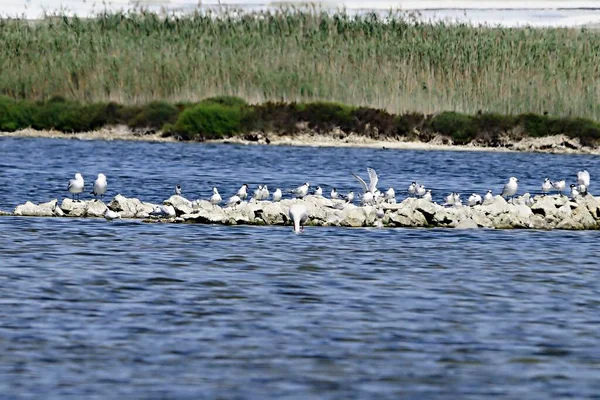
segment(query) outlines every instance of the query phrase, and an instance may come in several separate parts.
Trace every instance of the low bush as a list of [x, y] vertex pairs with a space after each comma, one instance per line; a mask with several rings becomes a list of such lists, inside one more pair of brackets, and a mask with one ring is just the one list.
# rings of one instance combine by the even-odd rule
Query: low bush
[[475, 138], [478, 132], [477, 121], [471, 116], [455, 112], [444, 112], [434, 116], [431, 120], [431, 128], [436, 132], [452, 137], [455, 144], [464, 144], [468, 143]]
[[166, 123], [173, 124], [176, 122], [180, 110], [174, 105], [163, 101], [155, 101], [138, 108], [137, 112], [127, 120], [127, 126], [134, 128], [148, 128], [161, 129]]
[[183, 111], [180, 115], [175, 125], [175, 132], [181, 136], [183, 140], [194, 140], [215, 139], [227, 137], [235, 134], [241, 132], [242, 113], [241, 108], [221, 105], [216, 103], [202, 103]]

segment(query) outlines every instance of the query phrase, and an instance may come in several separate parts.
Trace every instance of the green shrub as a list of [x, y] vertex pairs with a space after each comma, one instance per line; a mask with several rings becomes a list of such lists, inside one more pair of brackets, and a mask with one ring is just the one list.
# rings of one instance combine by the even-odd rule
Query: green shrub
[[204, 99], [199, 103], [203, 104], [212, 103], [221, 105], [225, 106], [236, 107], [243, 107], [249, 104], [243, 99], [238, 97], [232, 96], [215, 96], [217, 97], [212, 97]]
[[310, 127], [321, 132], [326, 132], [331, 130], [336, 127], [339, 127], [343, 130], [349, 130], [356, 122], [353, 112], [355, 108], [344, 104], [331, 102], [322, 102], [303, 103], [297, 104], [295, 108], [297, 112], [299, 120], [308, 122]]
[[537, 137], [552, 135], [552, 128], [553, 124], [551, 118], [547, 116], [530, 113], [526, 114], [523, 114], [518, 117], [518, 119], [523, 126], [525, 132], [528, 136]]
[[26, 102], [18, 102], [6, 97], [0, 97], [0, 131], [11, 132], [25, 128], [31, 125], [31, 113], [33, 104]]
[[473, 117], [464, 114], [453, 112], [444, 112], [434, 116], [430, 122], [433, 130], [447, 136], [451, 136], [455, 144], [466, 144], [475, 138], [478, 131], [476, 122]]
[[242, 112], [240, 108], [220, 105], [215, 103], [201, 103], [191, 108], [184, 110], [180, 115], [175, 125], [175, 130], [184, 140], [201, 139], [215, 139], [233, 135], [241, 131]]
[[147, 104], [139, 108], [139, 111], [127, 121], [127, 126], [135, 128], [143, 128], [141, 127], [159, 129], [167, 123], [174, 123], [176, 122], [179, 111], [177, 107], [164, 101], [156, 101]]
[[44, 103], [38, 104], [37, 109], [33, 118], [32, 127], [39, 130], [50, 129], [54, 129], [59, 131], [72, 133], [77, 132], [83, 132], [98, 129], [105, 125], [107, 121], [104, 118], [107, 105], [103, 104], [80, 105], [79, 103], [55, 98]]

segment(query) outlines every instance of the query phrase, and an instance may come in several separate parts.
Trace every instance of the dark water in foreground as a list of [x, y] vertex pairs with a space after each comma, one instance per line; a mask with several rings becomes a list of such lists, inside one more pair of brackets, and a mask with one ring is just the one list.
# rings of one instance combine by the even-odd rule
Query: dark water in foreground
[[[134, 220], [111, 223], [102, 220], [0, 218], [0, 398], [77, 398], [363, 398], [596, 398], [600, 390], [600, 264], [597, 257], [600, 232], [476, 231], [441, 230], [308, 228], [304, 235], [294, 235], [289, 227], [240, 227], [146, 224]], [[382, 186], [403, 184], [415, 178], [440, 189], [462, 186], [468, 191], [500, 187], [506, 175], [518, 175], [524, 186], [539, 187], [536, 169], [543, 165], [547, 176], [568, 178], [585, 166], [596, 177], [599, 165], [595, 157], [507, 154], [250, 147], [0, 139], [0, 208], [7, 209], [26, 199], [41, 201], [64, 195], [64, 182], [79, 169], [88, 180], [95, 172], [106, 172], [111, 190], [158, 202], [168, 196], [176, 180], [189, 192], [207, 196], [213, 183], [220, 182], [224, 192], [235, 189], [241, 181], [275, 183], [290, 187], [304, 181], [355, 189], [350, 173], [372, 164], [382, 175]]]

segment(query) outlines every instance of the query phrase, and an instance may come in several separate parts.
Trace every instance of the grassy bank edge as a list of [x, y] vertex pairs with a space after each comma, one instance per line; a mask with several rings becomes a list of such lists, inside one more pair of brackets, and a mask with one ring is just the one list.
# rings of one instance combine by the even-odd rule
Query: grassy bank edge
[[535, 138], [563, 134], [579, 140], [582, 146], [597, 147], [600, 139], [600, 123], [589, 119], [532, 114], [509, 115], [481, 112], [471, 115], [450, 111], [427, 115], [419, 113], [392, 114], [384, 110], [366, 107], [356, 107], [330, 102], [316, 102], [300, 103], [270, 102], [252, 105], [237, 97], [222, 96], [205, 99], [196, 103], [170, 103], [163, 101], [156, 101], [140, 106], [121, 105], [114, 103], [96, 103], [84, 104], [56, 97], [43, 102], [33, 102], [0, 97], [0, 131], [11, 132], [27, 128], [75, 133], [93, 131], [107, 126], [124, 125], [139, 133], [162, 132], [163, 136], [185, 141], [199, 141], [237, 137], [250, 137], [257, 132], [291, 135], [309, 130], [321, 134], [339, 133], [342, 140], [345, 134], [353, 133], [375, 140], [410, 140], [428, 142], [440, 135], [447, 137], [451, 144], [462, 145], [473, 143], [490, 147], [498, 147], [508, 139], [519, 140], [529, 137]]

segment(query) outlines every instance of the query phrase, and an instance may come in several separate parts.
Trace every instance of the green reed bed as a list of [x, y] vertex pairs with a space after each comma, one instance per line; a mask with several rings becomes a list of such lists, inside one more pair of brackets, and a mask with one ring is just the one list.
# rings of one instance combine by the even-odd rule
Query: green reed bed
[[306, 132], [338, 135], [341, 140], [351, 133], [375, 139], [395, 139], [428, 141], [441, 134], [456, 144], [478, 143], [487, 146], [498, 146], [503, 144], [506, 138], [517, 139], [562, 134], [579, 139], [584, 146], [597, 147], [600, 141], [600, 124], [590, 119], [567, 117], [553, 117], [529, 113], [515, 116], [492, 113], [479, 113], [472, 115], [454, 112], [427, 114], [412, 112], [401, 114], [393, 114], [381, 109], [351, 106], [332, 102], [314, 102], [300, 103], [270, 102], [252, 105], [237, 97], [221, 96], [204, 99], [197, 103], [182, 103], [172, 104], [162, 101], [155, 101], [142, 105], [121, 105], [114, 103], [83, 103], [58, 97], [36, 102], [0, 97], [0, 131], [13, 131], [30, 127], [40, 130], [56, 130], [68, 133], [82, 132], [118, 124], [123, 124], [141, 133], [162, 131], [163, 136], [173, 136], [182, 140], [193, 140], [222, 139], [240, 135], [251, 140], [258, 131], [269, 135], [290, 134]]
[[253, 102], [326, 100], [384, 109], [393, 113], [454, 111], [472, 113], [479, 111], [513, 114], [529, 112], [559, 116], [576, 116], [600, 119], [600, 34], [593, 30], [577, 29], [540, 29], [476, 28], [464, 25], [423, 24], [393, 13], [384, 19], [371, 15], [352, 17], [342, 13], [331, 15], [314, 11], [282, 11], [236, 17], [231, 13], [162, 17], [152, 13], [100, 15], [93, 19], [50, 17], [40, 21], [0, 20], [0, 93], [18, 99], [38, 100], [56, 96], [87, 102], [114, 101], [126, 104], [140, 104], [155, 100], [188, 102], [223, 94], [241, 96]]

